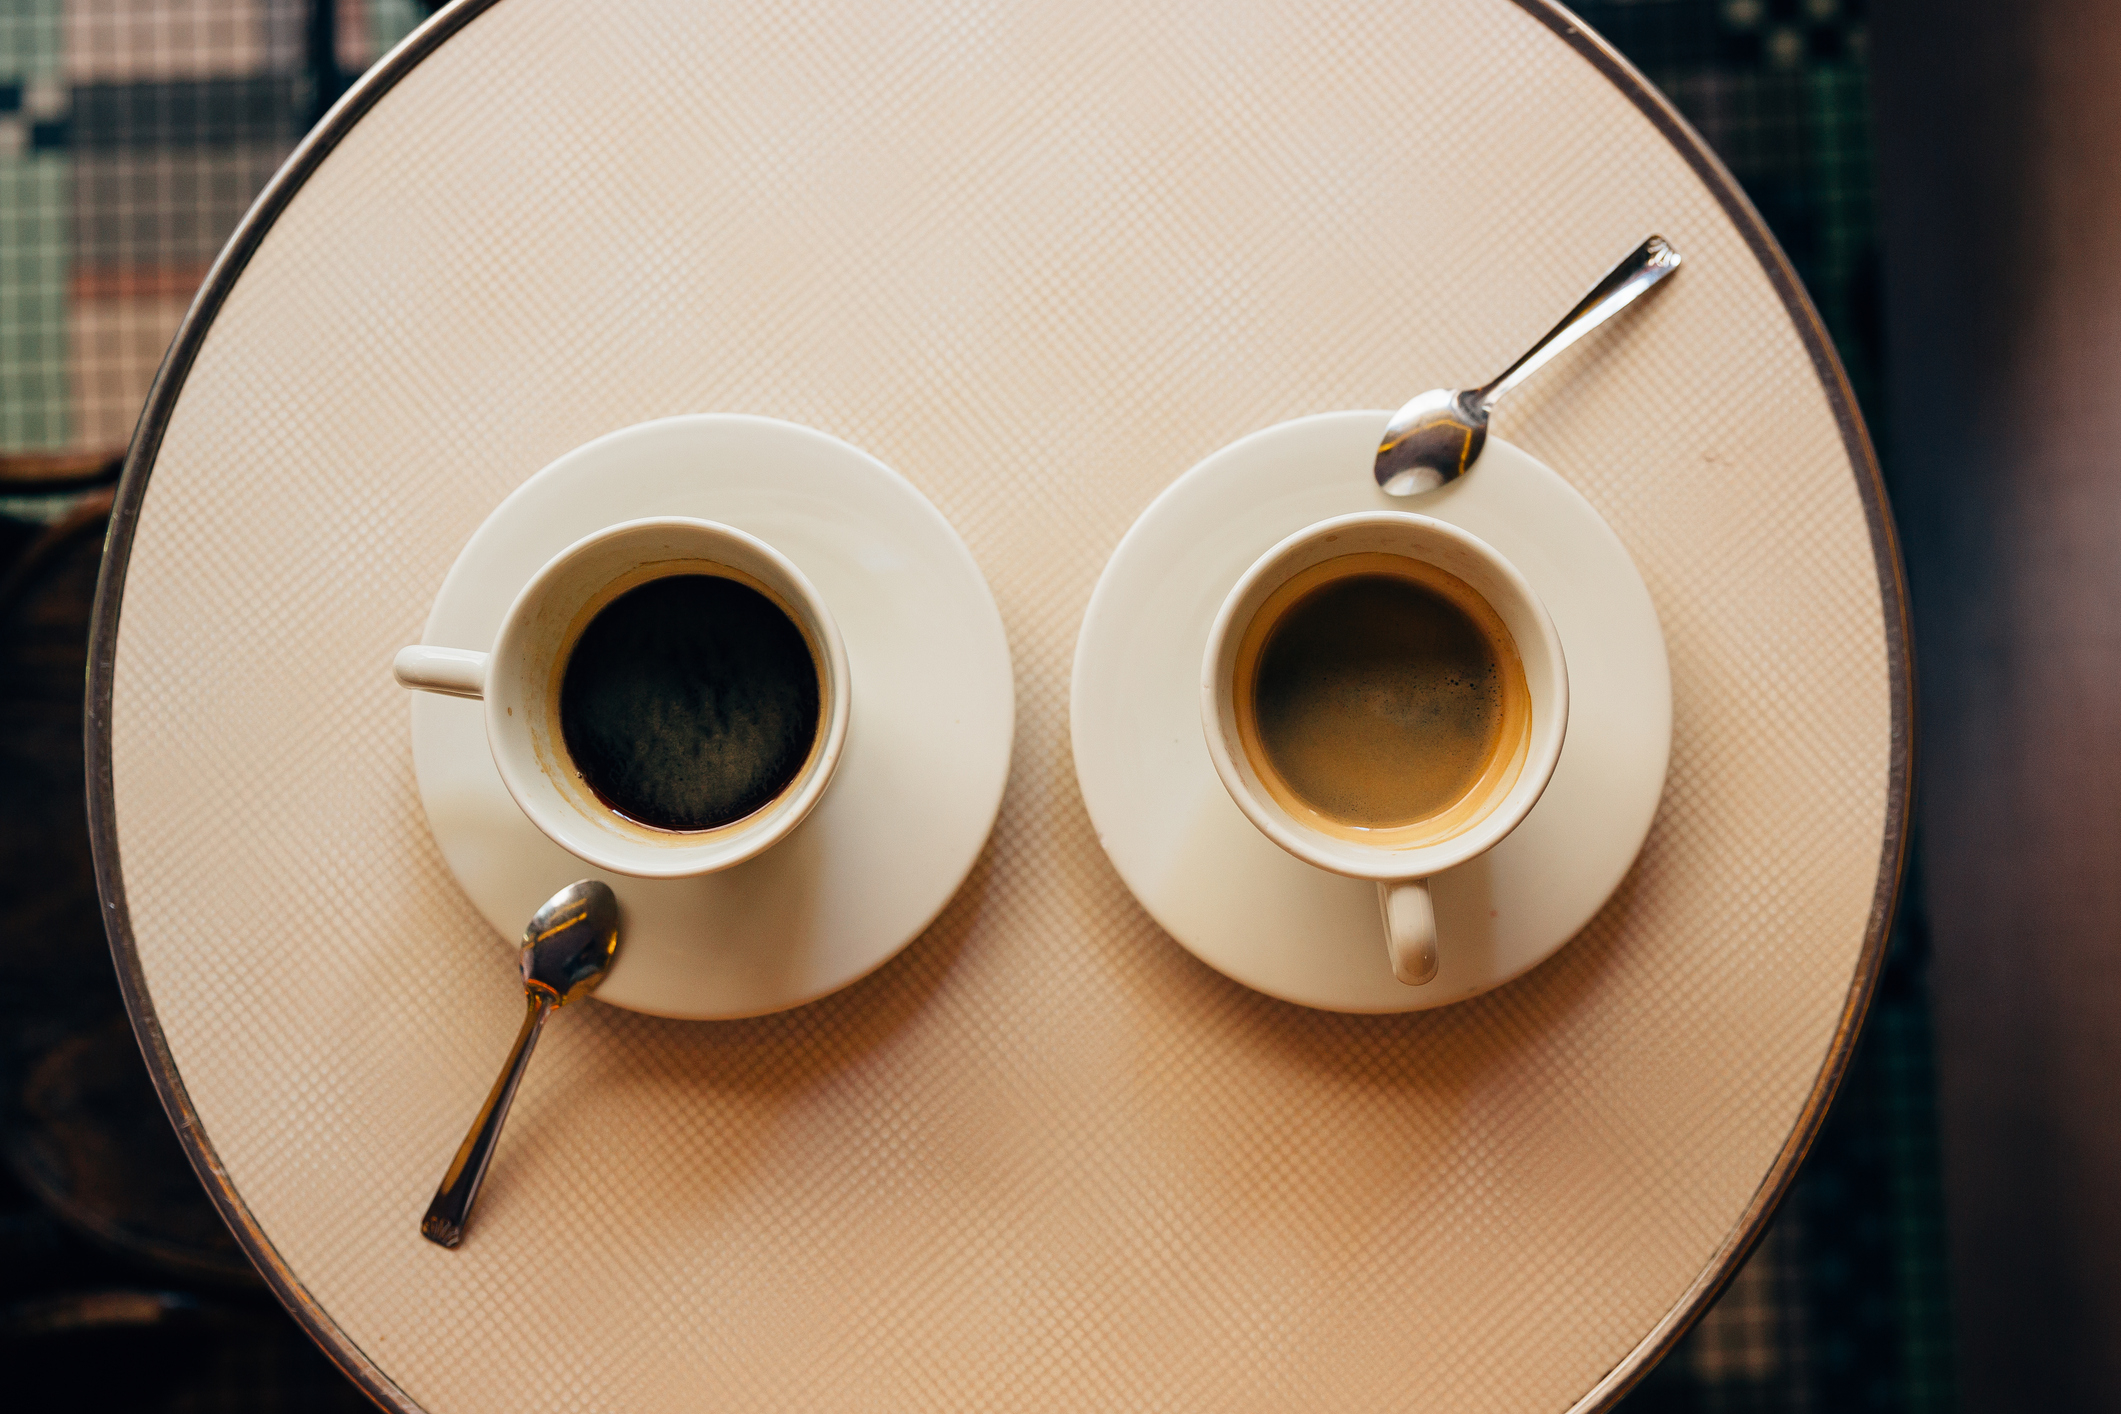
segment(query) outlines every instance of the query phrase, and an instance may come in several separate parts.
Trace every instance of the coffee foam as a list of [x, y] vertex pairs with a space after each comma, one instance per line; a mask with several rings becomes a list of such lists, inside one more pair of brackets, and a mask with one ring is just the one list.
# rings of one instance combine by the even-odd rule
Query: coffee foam
[[[1312, 564], [1283, 583], [1262, 603], [1244, 629], [1233, 666], [1233, 704], [1239, 744], [1247, 764], [1267, 794], [1297, 825], [1330, 837], [1380, 849], [1414, 849], [1442, 843], [1470, 829], [1500, 805], [1517, 783], [1528, 757], [1531, 738], [1531, 699], [1519, 650], [1506, 625], [1487, 600], [1462, 579], [1424, 561], [1388, 552], [1359, 552]], [[1384, 828], [1365, 827], [1323, 812], [1298, 793], [1273, 763], [1262, 738], [1257, 710], [1257, 686], [1261, 655], [1271, 635], [1289, 610], [1313, 591], [1339, 579], [1379, 575], [1405, 580], [1438, 594], [1468, 617], [1494, 650], [1502, 701], [1495, 748], [1471, 785], [1450, 804], [1414, 820]]]
[[[831, 689], [823, 649], [808, 618], [788, 597], [756, 575], [731, 565], [694, 556], [681, 556], [637, 564], [610, 579], [570, 614], [546, 673], [542, 694], [543, 721], [538, 724], [540, 769], [585, 816], [629, 839], [658, 845], [689, 846], [755, 827], [761, 816], [785, 803], [807, 780], [825, 749], [827, 737], [822, 718]], [[621, 814], [593, 792], [566, 746], [560, 723], [560, 702], [566, 667], [581, 635], [591, 621], [617, 598], [649, 581], [673, 575], [703, 575], [730, 579], [761, 593], [794, 624], [808, 649], [821, 689], [821, 722], [803, 762], [777, 796], [741, 819], [704, 830], [686, 831], [658, 829]]]

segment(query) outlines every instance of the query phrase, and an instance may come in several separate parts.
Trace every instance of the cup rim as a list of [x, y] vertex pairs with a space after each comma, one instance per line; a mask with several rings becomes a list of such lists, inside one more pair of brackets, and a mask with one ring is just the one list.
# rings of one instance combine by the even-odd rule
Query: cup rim
[[[1467, 862], [1501, 841], [1531, 812], [1550, 780], [1565, 740], [1568, 712], [1567, 670], [1560, 638], [1544, 605], [1520, 570], [1485, 540], [1451, 523], [1413, 512], [1365, 511], [1330, 518], [1299, 529], [1269, 548], [1240, 576], [1219, 607], [1204, 648], [1200, 683], [1203, 736], [1216, 771], [1229, 795], [1253, 825], [1291, 855], [1331, 873], [1383, 882], [1419, 880]], [[1531, 633], [1510, 630], [1529, 671], [1537, 655], [1547, 687], [1544, 709], [1535, 689], [1534, 716], [1526, 757], [1516, 782], [1500, 803], [1462, 832], [1434, 844], [1389, 849], [1328, 836], [1297, 821], [1253, 786], [1225, 722], [1227, 680], [1245, 624], [1236, 623], [1238, 612], [1264, 588], [1268, 592], [1309, 565], [1296, 557], [1322, 540], [1371, 527], [1412, 531], [1456, 546], [1507, 587], [1514, 605], [1491, 604], [1508, 621], [1515, 607]]]
[[[483, 705], [488, 746], [504, 787], [540, 832], [587, 863], [614, 873], [641, 878], [682, 878], [717, 872], [757, 856], [795, 830], [825, 794], [843, 752], [849, 728], [851, 684], [845, 647], [837, 625], [813, 583], [792, 561], [764, 540], [732, 526], [695, 517], [659, 516], [628, 520], [594, 530], [558, 552], [529, 578], [505, 612], [490, 649], [488, 686]], [[512, 642], [527, 632], [545, 597], [583, 557], [614, 540], [659, 530], [685, 532], [725, 548], [733, 543], [770, 567], [783, 583], [767, 587], [792, 600], [808, 623], [798, 624], [816, 645], [826, 681], [821, 696], [822, 740], [795, 787], [746, 819], [691, 837], [673, 832], [669, 843], [649, 838], [656, 833], [636, 824], [641, 840], [596, 821], [549, 777], [547, 763], [531, 739], [530, 711], [517, 718], [509, 708], [526, 707], [499, 669]], [[724, 563], [707, 545], [697, 560]], [[755, 578], [742, 565], [731, 565], [740, 576]]]

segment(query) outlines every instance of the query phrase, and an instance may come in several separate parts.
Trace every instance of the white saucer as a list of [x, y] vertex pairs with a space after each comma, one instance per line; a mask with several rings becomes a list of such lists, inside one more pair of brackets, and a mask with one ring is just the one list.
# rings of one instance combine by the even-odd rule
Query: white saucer
[[756, 859], [719, 873], [685, 880], [644, 880], [600, 872], [554, 844], [530, 823], [504, 788], [485, 741], [479, 702], [410, 693], [414, 762], [433, 837], [466, 893], [512, 949], [535, 907], [571, 879], [602, 877], [617, 891], [622, 907], [622, 953], [596, 998], [629, 1009], [682, 1018], [732, 1018], [796, 1007], [851, 983], [881, 965], [927, 927], [967, 876], [995, 822], [1010, 760], [1014, 704], [1011, 660], [998, 611], [984, 577], [956, 532], [917, 488], [869, 455], [816, 431], [756, 416], [687, 416], [627, 428], [572, 451], [525, 482], [472, 535], [437, 594], [424, 642], [486, 650], [516, 592], [553, 555], [590, 531], [633, 518], [678, 514], [719, 521], [758, 536], [788, 556], [815, 584], [844, 636], [853, 690], [845, 755], [823, 799], [796, 832]]
[[[1670, 674], [1655, 608], [1624, 546], [1587, 501], [1548, 467], [1492, 436], [1474, 472], [1438, 492], [1402, 501], [1379, 491], [1369, 472], [1388, 412], [1335, 412], [1261, 430], [1206, 459], [1165, 490], [1131, 527], [1103, 572], [1082, 623], [1073, 670], [1071, 725], [1078, 780], [1101, 843], [1129, 887], [1160, 925], [1204, 962], [1245, 985], [1295, 1004], [1347, 1012], [1408, 1012], [1458, 1001], [1504, 983], [1547, 958], [1586, 924], [1621, 882], [1645, 839], [1662, 791], [1672, 738]], [[1334, 515], [1378, 509], [1418, 510], [1483, 537], [1525, 573], [1556, 622], [1568, 664], [1571, 706], [1566, 744], [1548, 788], [1526, 821], [1489, 853], [1432, 881], [1442, 952], [1439, 976], [1419, 989], [1398, 983], [1387, 962], [1374, 884], [1321, 872], [1280, 850], [1246, 820], [1217, 777], [1202, 737], [1199, 670], [1213, 616], [1242, 572], [1285, 535]]]

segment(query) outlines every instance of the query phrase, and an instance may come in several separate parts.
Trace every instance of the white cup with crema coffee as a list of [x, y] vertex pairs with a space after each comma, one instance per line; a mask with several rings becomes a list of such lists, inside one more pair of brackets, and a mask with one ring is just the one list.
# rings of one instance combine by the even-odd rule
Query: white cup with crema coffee
[[1326, 871], [1377, 881], [1389, 961], [1401, 983], [1421, 986], [1438, 971], [1439, 941], [1426, 880], [1492, 848], [1527, 816], [1551, 778], [1566, 732], [1569, 690], [1563, 651], [1549, 615], [1524, 577], [1488, 543], [1446, 522], [1415, 514], [1378, 512], [1332, 518], [1287, 537], [1254, 563], [1227, 596], [1211, 628], [1201, 674], [1205, 742], [1224, 785], [1251, 822], [1290, 854]]
[[847, 658], [838, 630], [814, 587], [795, 565], [763, 541], [724, 524], [676, 517], [629, 521], [591, 534], [560, 553], [530, 579], [506, 613], [490, 650], [413, 645], [395, 656], [394, 675], [405, 687], [483, 701], [487, 740], [502, 781], [529, 819], [555, 842], [589, 863], [619, 874], [660, 879], [709, 873], [750, 859], [790, 833], [820, 800], [840, 759], [848, 727], [851, 694]]

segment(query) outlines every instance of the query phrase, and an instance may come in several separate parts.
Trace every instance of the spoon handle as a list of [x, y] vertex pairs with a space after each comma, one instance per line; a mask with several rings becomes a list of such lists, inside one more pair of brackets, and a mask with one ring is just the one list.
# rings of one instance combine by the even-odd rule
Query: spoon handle
[[1679, 266], [1681, 256], [1662, 236], [1652, 235], [1605, 276], [1559, 323], [1505, 371], [1473, 395], [1482, 408], [1491, 408], [1503, 395], [1595, 327], [1605, 321]]
[[465, 1225], [504, 1124], [513, 1099], [541, 1031], [556, 1002], [550, 995], [529, 991], [525, 1016], [507, 1061], [442, 1180], [421, 1224], [421, 1235], [442, 1246], [453, 1249], [461, 1242]]

